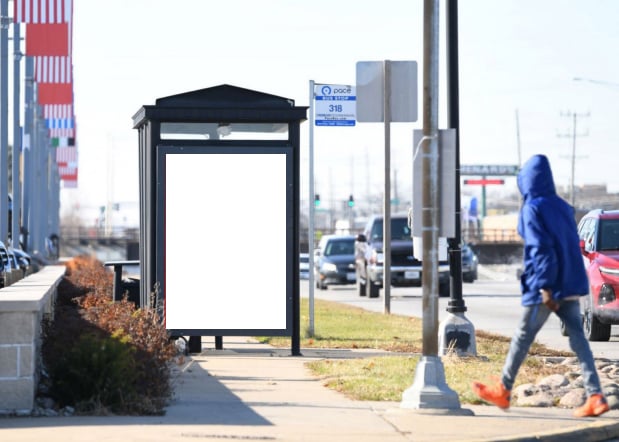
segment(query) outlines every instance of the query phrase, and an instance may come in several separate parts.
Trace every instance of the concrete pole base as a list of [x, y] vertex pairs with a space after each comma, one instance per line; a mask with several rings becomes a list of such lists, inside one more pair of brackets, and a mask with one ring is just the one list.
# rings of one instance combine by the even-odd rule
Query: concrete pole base
[[422, 356], [417, 366], [414, 379], [413, 385], [403, 392], [402, 399], [400, 407], [410, 409], [439, 409], [460, 410], [460, 403], [457, 393], [448, 387], [445, 380], [444, 369], [443, 365], [439, 357], [435, 356]]
[[438, 337], [439, 345], [438, 355], [446, 355], [454, 351], [459, 356], [477, 356], [476, 347], [475, 330], [473, 325], [464, 315], [464, 313], [450, 313], [439, 325]]

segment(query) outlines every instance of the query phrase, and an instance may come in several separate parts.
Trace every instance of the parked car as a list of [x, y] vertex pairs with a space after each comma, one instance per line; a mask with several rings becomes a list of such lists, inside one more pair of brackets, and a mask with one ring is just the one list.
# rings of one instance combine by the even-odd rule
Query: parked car
[[300, 253], [299, 262], [299, 275], [300, 279], [309, 279], [309, 254], [307, 253]]
[[17, 263], [22, 272], [22, 276], [24, 277], [31, 273], [32, 268], [32, 258], [27, 253], [20, 249], [9, 248], [9, 252], [13, 253], [17, 261]]
[[10, 261], [8, 250], [2, 241], [0, 241], [0, 288], [5, 287], [11, 284], [12, 282], [11, 266]]
[[[590, 341], [608, 341], [611, 333], [611, 326], [619, 323], [619, 300], [617, 296], [619, 292], [619, 210], [606, 211], [602, 210], [592, 210], [580, 219], [578, 226], [578, 235], [590, 286], [589, 294], [580, 298], [583, 323], [585, 334]], [[561, 331], [565, 333], [564, 326]]]
[[476, 254], [472, 248], [468, 244], [464, 244], [461, 249], [462, 267], [462, 277], [464, 282], [471, 283], [478, 279], [478, 258]]
[[[411, 229], [408, 223], [408, 214], [392, 214], [391, 219], [391, 286], [421, 286], [422, 274], [422, 262], [414, 256], [413, 239], [411, 235]], [[380, 290], [383, 286], [383, 264], [384, 260], [383, 245], [383, 215], [374, 215], [369, 218], [363, 233], [367, 241], [366, 250], [366, 260], [357, 262], [357, 289], [360, 296], [378, 297]], [[449, 270], [448, 260], [441, 260], [439, 264], [439, 296], [449, 296], [450, 291]]]
[[21, 273], [21, 268], [17, 257], [14, 252], [14, 250], [10, 247], [6, 250], [8, 250], [9, 261], [11, 269], [11, 271], [16, 273]]
[[355, 269], [355, 258], [354, 253], [355, 241], [355, 237], [351, 235], [325, 235], [321, 239], [315, 252], [315, 271], [316, 287], [323, 290], [327, 289], [329, 285], [342, 285], [355, 284], [356, 280]]

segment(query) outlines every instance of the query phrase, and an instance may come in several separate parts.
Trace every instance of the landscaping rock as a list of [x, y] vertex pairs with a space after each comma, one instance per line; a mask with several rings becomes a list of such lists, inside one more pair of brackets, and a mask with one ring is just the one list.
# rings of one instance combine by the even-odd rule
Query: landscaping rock
[[[543, 407], [557, 406], [567, 408], [575, 408], [581, 406], [586, 401], [586, 395], [580, 370], [580, 365], [577, 358], [573, 357], [559, 358], [554, 357], [542, 359], [544, 363], [550, 365], [562, 365], [567, 367], [566, 374], [554, 374], [546, 377], [533, 384], [529, 383], [516, 386], [512, 392], [512, 404], [516, 406]], [[619, 361], [612, 361], [605, 359], [596, 359], [596, 365], [604, 393], [611, 409], [619, 409]]]

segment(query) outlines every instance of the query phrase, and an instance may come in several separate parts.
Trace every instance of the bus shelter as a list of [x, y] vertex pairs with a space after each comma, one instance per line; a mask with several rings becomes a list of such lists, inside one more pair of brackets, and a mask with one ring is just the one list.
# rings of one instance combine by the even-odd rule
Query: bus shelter
[[158, 310], [171, 336], [287, 336], [292, 337], [292, 354], [299, 354], [299, 179], [300, 123], [306, 119], [307, 107], [295, 106], [294, 100], [230, 85], [221, 85], [157, 99], [154, 105], [143, 105], [133, 117], [133, 125], [139, 135], [140, 224], [140, 305]]

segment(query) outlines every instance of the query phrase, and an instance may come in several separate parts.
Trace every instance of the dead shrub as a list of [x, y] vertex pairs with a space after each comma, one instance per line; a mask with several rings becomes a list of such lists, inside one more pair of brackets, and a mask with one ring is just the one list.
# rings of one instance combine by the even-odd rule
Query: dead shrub
[[175, 354], [175, 349], [158, 315], [152, 309], [141, 309], [125, 299], [114, 303], [112, 294], [113, 276], [99, 261], [91, 257], [81, 256], [68, 261], [66, 274], [58, 289], [58, 298], [53, 321], [45, 321], [43, 329], [43, 361], [49, 373], [51, 395], [62, 406], [71, 405], [82, 413], [161, 414], [172, 393], [170, 374], [170, 364]]

